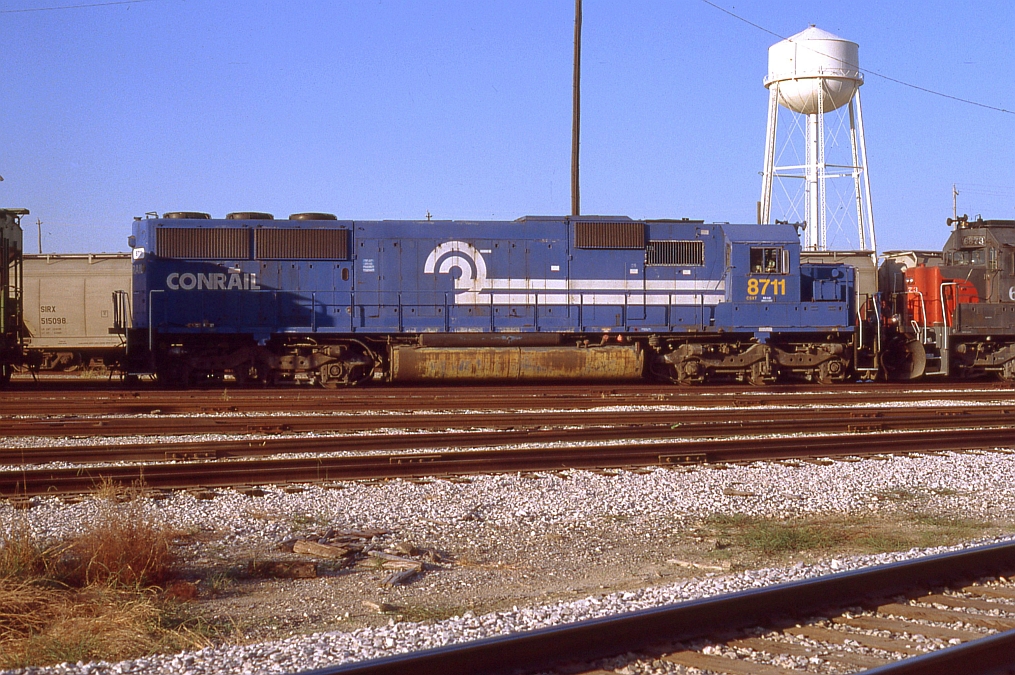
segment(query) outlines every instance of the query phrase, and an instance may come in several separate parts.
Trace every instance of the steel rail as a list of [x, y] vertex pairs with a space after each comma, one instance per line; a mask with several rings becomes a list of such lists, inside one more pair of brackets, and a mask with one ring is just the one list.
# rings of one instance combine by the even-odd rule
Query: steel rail
[[[984, 577], [994, 577], [1015, 572], [1015, 544], [1003, 543], [763, 588], [633, 612], [627, 614], [368, 661], [308, 671], [303, 675], [461, 675], [477, 673], [500, 675], [539, 672], [634, 652], [658, 653], [673, 644], [734, 632], [761, 625], [769, 627], [791, 625], [797, 620], [823, 612], [840, 611], [873, 598], [907, 595], [929, 587], [952, 586]], [[1007, 649], [1012, 639], [998, 636], [978, 647], [980, 663], [997, 663], [998, 649]], [[893, 671], [875, 670], [870, 673], [978, 672], [965, 667], [950, 671], [912, 670]], [[969, 651], [981, 640], [966, 644]]]
[[52, 446], [0, 448], [0, 464], [27, 466], [55, 462], [80, 463], [245, 458], [301, 453], [361, 452], [403, 452], [428, 448], [475, 448], [524, 444], [582, 443], [616, 441], [680, 441], [690, 439], [808, 433], [868, 433], [874, 431], [940, 430], [973, 427], [1015, 437], [1015, 419], [1003, 409], [994, 414], [913, 415], [900, 408], [892, 416], [834, 417], [809, 412], [801, 419], [791, 415], [761, 416], [757, 419], [697, 421], [680, 421], [680, 415], [664, 423], [625, 424], [627, 416], [619, 417], [613, 426], [582, 425], [576, 414], [568, 414], [570, 424], [565, 428], [553, 428], [548, 423], [527, 428], [514, 424], [495, 430], [451, 430], [446, 420], [439, 432], [366, 434], [320, 437], [301, 436], [280, 438], [251, 435], [242, 439], [207, 441], [162, 441], [146, 443]]
[[91, 492], [103, 481], [126, 484], [143, 480], [147, 487], [165, 489], [401, 478], [466, 474], [620, 468], [730, 462], [743, 462], [872, 454], [903, 453], [1007, 447], [1012, 445], [1012, 429], [956, 430], [760, 438], [753, 437], [668, 443], [624, 444], [574, 447], [536, 446], [523, 449], [499, 449], [428, 453], [424, 452], [343, 456], [294, 457], [239, 460], [100, 465], [69, 468], [22, 468], [0, 471], [0, 496], [13, 497], [46, 494], [75, 494]]
[[613, 405], [686, 405], [724, 407], [749, 407], [761, 405], [801, 405], [873, 403], [897, 403], [945, 399], [959, 401], [1015, 402], [1015, 390], [1003, 388], [922, 387], [915, 389], [883, 385], [879, 386], [822, 389], [781, 387], [749, 390], [741, 388], [692, 388], [657, 386], [606, 387], [594, 385], [564, 387], [534, 386], [413, 388], [373, 387], [332, 391], [299, 388], [262, 390], [236, 389], [179, 392], [149, 391], [115, 392], [89, 390], [0, 392], [0, 415], [78, 414], [87, 413], [130, 414], [171, 413], [260, 412], [293, 409], [302, 411], [355, 412], [369, 411], [539, 409], [590, 408]]
[[[689, 429], [695, 425], [713, 427], [723, 433], [745, 432], [763, 424], [775, 425], [768, 433], [784, 432], [778, 425], [791, 422], [808, 430], [844, 430], [917, 428], [922, 425], [950, 426], [1007, 424], [1015, 420], [1015, 406], [984, 406], [956, 406], [919, 408], [893, 407], [844, 409], [827, 407], [750, 409], [733, 409], [720, 419], [714, 409], [627, 411], [558, 411], [498, 413], [480, 412], [433, 414], [284, 415], [117, 417], [104, 416], [0, 419], [0, 437], [31, 436], [46, 437], [77, 436], [178, 435], [240, 433], [293, 433], [317, 431], [352, 431], [386, 429], [440, 430], [458, 428], [529, 428], [555, 426], [641, 426], [678, 424]], [[0, 462], [7, 461], [0, 448]]]
[[955, 675], [960, 673], [966, 675], [1011, 675], [1015, 670], [1015, 630], [1013, 629], [956, 646], [900, 661], [865, 671], [863, 675]]

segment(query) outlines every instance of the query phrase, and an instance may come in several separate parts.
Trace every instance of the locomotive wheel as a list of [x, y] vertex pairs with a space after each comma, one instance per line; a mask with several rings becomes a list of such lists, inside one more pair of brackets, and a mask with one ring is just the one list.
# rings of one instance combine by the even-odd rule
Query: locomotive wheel
[[891, 342], [882, 354], [882, 365], [889, 380], [902, 381], [917, 379], [924, 374], [926, 366], [926, 352], [923, 344], [917, 340], [900, 337]]
[[699, 359], [693, 358], [689, 358], [683, 360], [676, 368], [678, 369], [676, 375], [677, 381], [683, 385], [694, 385], [703, 383], [705, 379], [705, 369], [704, 365]]
[[843, 382], [846, 376], [846, 366], [840, 359], [831, 359], [820, 364], [816, 374], [816, 383], [823, 385], [829, 385]]
[[747, 381], [751, 386], [764, 386], [770, 382], [774, 381], [777, 377], [777, 373], [772, 369], [767, 369], [765, 362], [760, 361], [755, 363], [745, 372]]

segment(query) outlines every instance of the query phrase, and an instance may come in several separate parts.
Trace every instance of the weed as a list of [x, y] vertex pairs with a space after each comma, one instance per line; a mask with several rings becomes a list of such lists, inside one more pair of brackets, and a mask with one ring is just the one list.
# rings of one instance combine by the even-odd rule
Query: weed
[[32, 535], [26, 523], [20, 522], [15, 525], [12, 532], [0, 542], [0, 579], [11, 578], [20, 578], [37, 575], [44, 572], [46, 565], [46, 558], [45, 551]]
[[204, 580], [203, 585], [207, 593], [213, 596], [218, 596], [226, 594], [234, 588], [236, 583], [236, 573], [232, 570], [216, 570], [207, 576]]
[[105, 494], [95, 526], [68, 544], [64, 561], [66, 581], [73, 585], [80, 586], [98, 583], [128, 588], [140, 588], [163, 584], [168, 580], [174, 559], [171, 549], [171, 537], [167, 529], [144, 512], [143, 505], [137, 494], [130, 494], [124, 502], [115, 494]]
[[718, 538], [713, 557], [728, 558], [731, 550], [750, 556], [780, 557], [795, 553], [817, 552], [825, 555], [835, 553], [880, 553], [927, 546], [944, 545], [986, 534], [992, 527], [991, 523], [956, 517], [944, 517], [916, 513], [903, 516], [894, 520], [867, 518], [849, 518], [842, 516], [822, 516], [800, 517], [785, 520], [770, 518], [758, 518], [737, 514], [720, 514], [708, 518], [702, 526]]
[[457, 616], [463, 615], [469, 609], [463, 606], [437, 606], [431, 607], [410, 605], [399, 609], [398, 613], [401, 620], [411, 622], [422, 623], [442, 621]]
[[317, 524], [318, 520], [314, 517], [306, 514], [296, 513], [291, 516], [291, 521], [294, 526], [298, 528], [303, 527], [308, 527]]
[[169, 531], [144, 512], [139, 485], [125, 491], [108, 483], [99, 488], [101, 502], [95, 521], [82, 535], [63, 542], [44, 545], [22, 525], [0, 539], [0, 669], [44, 665], [61, 662], [98, 659], [117, 660], [153, 653], [207, 646], [212, 627], [187, 617], [182, 604], [172, 601], [159, 587], [172, 577], [174, 561]]
[[830, 548], [836, 541], [836, 532], [814, 524], [800, 524], [760, 520], [746, 526], [739, 535], [742, 542], [749, 549], [768, 555]]
[[893, 488], [895, 489], [881, 490], [872, 494], [882, 501], [911, 501], [917, 499], [920, 495], [912, 490], [899, 488]]

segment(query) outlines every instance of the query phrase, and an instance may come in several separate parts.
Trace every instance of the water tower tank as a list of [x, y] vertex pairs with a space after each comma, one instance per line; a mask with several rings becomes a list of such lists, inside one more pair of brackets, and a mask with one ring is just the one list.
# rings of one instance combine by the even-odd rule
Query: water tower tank
[[799, 114], [811, 115], [819, 112], [818, 93], [824, 87], [823, 112], [829, 112], [847, 104], [863, 81], [858, 62], [858, 45], [812, 25], [803, 31], [770, 47], [769, 52], [769, 72], [764, 82], [766, 89], [778, 81], [779, 104]]

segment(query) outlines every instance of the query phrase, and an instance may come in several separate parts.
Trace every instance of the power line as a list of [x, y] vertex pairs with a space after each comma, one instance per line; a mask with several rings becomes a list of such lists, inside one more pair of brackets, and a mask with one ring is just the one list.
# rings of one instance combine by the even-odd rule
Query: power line
[[[963, 98], [903, 81], [870, 69], [863, 69], [864, 73], [876, 76], [891, 82], [929, 94], [1002, 113], [1015, 115], [1015, 111]], [[757, 29], [783, 40], [788, 38], [732, 12], [708, 0], [700, 0], [705, 4]], [[831, 56], [808, 47], [817, 54], [831, 58], [836, 58]]]
[[153, 0], [115, 0], [113, 1], [95, 3], [46, 7], [37, 8], [15, 9], [10, 9], [0, 10], [0, 14], [36, 12], [99, 7], [115, 5], [124, 5], [135, 4], [155, 1]]

